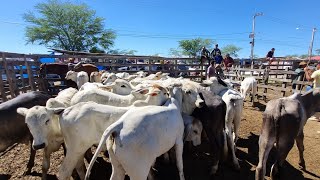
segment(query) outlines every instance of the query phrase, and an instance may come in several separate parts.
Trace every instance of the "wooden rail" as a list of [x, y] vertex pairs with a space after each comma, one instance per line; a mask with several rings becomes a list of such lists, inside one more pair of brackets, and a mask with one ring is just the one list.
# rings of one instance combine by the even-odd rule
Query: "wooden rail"
[[[176, 77], [182, 74], [185, 77], [197, 81], [203, 80], [206, 76], [206, 71], [209, 63], [200, 64], [199, 59], [193, 58], [172, 58], [153, 56], [140, 56], [118, 55], [55, 55], [33, 54], [26, 54], [1, 52], [0, 68], [1, 74], [5, 76], [0, 76], [0, 92], [2, 101], [15, 97], [21, 93], [33, 90], [43, 90], [48, 91], [45, 85], [44, 79], [38, 78], [40, 62], [38, 61], [42, 58], [54, 58], [56, 62], [61, 62], [68, 63], [70, 59], [81, 61], [87, 61], [98, 66], [102, 66], [110, 72], [137, 72], [139, 67], [144, 67], [148, 73], [154, 73], [160, 71], [170, 73], [171, 76]], [[225, 72], [225, 77], [234, 81], [240, 81], [249, 76], [255, 76], [259, 83], [258, 87], [259, 91], [258, 92], [265, 100], [270, 89], [285, 97], [295, 91], [291, 89], [292, 82], [292, 78], [295, 74], [294, 70], [300, 61], [298, 60], [284, 60], [278, 57], [278, 60], [269, 65], [262, 65], [266, 61], [263, 59], [254, 60], [254, 65], [252, 68], [250, 64], [241, 64], [239, 59], [235, 59], [235, 64], [229, 72]], [[303, 85], [303, 86], [312, 84], [309, 82], [302, 82], [301, 80], [296, 82], [297, 86]], [[62, 84], [63, 85], [56, 85], [49, 88], [56, 88], [61, 89], [66, 88], [66, 85]], [[129, 67], [132, 69], [119, 70], [120, 67]], [[183, 67], [192, 67], [192, 70], [184, 70]], [[59, 79], [47, 79], [47, 81], [56, 81]], [[23, 78], [26, 74], [29, 78]], [[16, 78], [18, 74], [21, 78]], [[134, 63], [126, 63], [131, 61]], [[180, 61], [186, 62], [182, 64]]]

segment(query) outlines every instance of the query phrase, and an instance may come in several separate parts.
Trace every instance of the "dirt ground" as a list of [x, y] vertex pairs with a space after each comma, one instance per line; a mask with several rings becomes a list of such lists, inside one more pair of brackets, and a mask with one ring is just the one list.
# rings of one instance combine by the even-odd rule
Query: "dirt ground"
[[[209, 168], [212, 162], [210, 154], [206, 152], [206, 141], [202, 145], [189, 152], [185, 149], [184, 156], [184, 170], [186, 179], [191, 180], [224, 179], [228, 180], [241, 179], [254, 179], [255, 169], [258, 162], [258, 144], [259, 134], [262, 122], [262, 113], [265, 107], [265, 103], [260, 100], [254, 109], [249, 103], [245, 103], [243, 115], [240, 130], [240, 138], [237, 144], [237, 150], [236, 154], [240, 162], [241, 170], [235, 172], [227, 161], [222, 163], [219, 167], [217, 175], [209, 177]], [[309, 120], [304, 128], [305, 136], [304, 142], [305, 146], [305, 150], [304, 155], [307, 168], [306, 172], [298, 169], [298, 153], [296, 145], [290, 152], [283, 169], [281, 172], [281, 179], [289, 180], [312, 179], [320, 179], [320, 122], [313, 121]], [[36, 157], [35, 165], [31, 175], [23, 176], [29, 156], [29, 146], [25, 144], [19, 144], [0, 157], [0, 180], [9, 179], [41, 179], [41, 172], [42, 152], [38, 151]], [[165, 164], [160, 157], [155, 167], [155, 171], [156, 179], [179, 179], [175, 164]], [[106, 161], [106, 157], [97, 159], [99, 163], [95, 163], [92, 173], [92, 179], [109, 179], [111, 172], [111, 164]], [[54, 153], [51, 157], [51, 166], [48, 174], [49, 179], [56, 179], [57, 172], [63, 158], [63, 151], [61, 147], [60, 151]], [[267, 165], [267, 171], [266, 178], [269, 179], [270, 168], [274, 158], [274, 152], [271, 152]]]

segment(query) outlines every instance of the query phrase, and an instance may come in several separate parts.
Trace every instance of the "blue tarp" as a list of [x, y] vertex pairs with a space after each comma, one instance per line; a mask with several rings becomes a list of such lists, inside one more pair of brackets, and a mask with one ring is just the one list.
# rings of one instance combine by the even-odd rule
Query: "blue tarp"
[[[54, 63], [55, 62], [55, 58], [40, 58], [40, 62], [43, 63]], [[49, 55], [54, 55], [54, 52], [53, 52]]]

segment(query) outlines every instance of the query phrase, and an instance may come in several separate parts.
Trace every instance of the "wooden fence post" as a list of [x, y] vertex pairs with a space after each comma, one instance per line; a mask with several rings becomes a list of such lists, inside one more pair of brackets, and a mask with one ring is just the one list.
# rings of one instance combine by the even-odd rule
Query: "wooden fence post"
[[4, 70], [0, 69], [1, 74], [0, 79], [0, 89], [1, 93], [2, 101], [3, 102], [7, 101], [7, 97], [4, 89], [4, 85], [2, 75], [3, 75], [3, 71]]
[[2, 57], [4, 65], [4, 66], [6, 73], [7, 81], [9, 84], [10, 91], [11, 97], [12, 98], [16, 97], [15, 96], [15, 93], [14, 88], [15, 90], [12, 80], [12, 69], [8, 67], [8, 64], [4, 55], [4, 53], [2, 53]]
[[26, 59], [26, 57], [24, 54], [24, 60], [28, 75], [29, 84], [31, 88], [32, 91], [35, 91], [36, 90], [33, 76], [32, 70], [30, 65]]
[[[283, 82], [282, 85], [283, 88], [286, 88], [287, 86], [287, 82]], [[287, 73], [286, 75], [285, 73], [283, 76], [283, 79], [287, 79], [288, 77]], [[282, 96], [285, 97], [285, 95], [286, 91], [282, 91]], [[288, 71], [290, 69], [287, 67], [286, 66], [285, 71]]]
[[22, 90], [25, 94], [26, 93], [26, 89], [24, 80], [23, 71], [23, 67], [21, 64], [19, 67], [20, 71], [19, 69], [21, 80]]

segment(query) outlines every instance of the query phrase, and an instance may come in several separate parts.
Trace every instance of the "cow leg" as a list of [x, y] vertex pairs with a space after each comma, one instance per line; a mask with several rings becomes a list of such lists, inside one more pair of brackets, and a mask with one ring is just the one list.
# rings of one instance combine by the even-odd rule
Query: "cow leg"
[[183, 156], [182, 158], [183, 152], [183, 146], [182, 137], [181, 139], [177, 139], [176, 142], [175, 147], [176, 157], [176, 161], [179, 173], [180, 180], [184, 180], [185, 179], [184, 175], [183, 166]]
[[299, 151], [299, 166], [303, 169], [307, 168], [306, 167], [305, 164], [304, 155], [303, 157], [304, 147], [304, 142], [303, 144], [304, 135], [303, 131], [296, 137], [295, 141], [296, 139], [296, 144]]
[[276, 179], [279, 175], [279, 171], [285, 161], [286, 158], [289, 152], [292, 148], [294, 144], [294, 139], [287, 137], [283, 137], [282, 139], [281, 135], [279, 141], [277, 144], [277, 159], [274, 165], [272, 166], [270, 174], [271, 179]]
[[255, 179], [258, 180], [264, 180], [264, 178], [266, 171], [266, 164], [270, 150], [271, 150], [277, 138], [270, 136], [267, 135], [263, 133], [260, 135], [259, 142], [259, 162], [257, 167], [256, 168], [256, 175]]
[[228, 147], [231, 151], [232, 156], [233, 164], [236, 170], [239, 170], [240, 168], [240, 166], [237, 158], [235, 154], [235, 145], [233, 136], [232, 125], [233, 120], [234, 122], [232, 115], [233, 112], [227, 112], [226, 117], [226, 127], [227, 139]]
[[110, 179], [111, 180], [123, 180], [125, 177], [125, 171], [124, 169], [118, 160], [113, 151], [111, 147], [108, 151], [110, 160], [112, 167], [112, 173]]
[[29, 160], [27, 165], [27, 169], [23, 175], [27, 175], [31, 173], [32, 168], [34, 165], [34, 163], [36, 152], [37, 151], [32, 148], [32, 144], [33, 138], [31, 138], [30, 145], [30, 155]]
[[75, 168], [78, 162], [79, 157], [78, 153], [74, 151], [70, 148], [69, 148], [67, 152], [66, 156], [63, 161], [59, 170], [59, 180], [66, 180], [71, 177], [73, 169]]
[[46, 147], [43, 151], [43, 155], [42, 170], [42, 179], [45, 180], [47, 179], [47, 173], [50, 167], [50, 156], [52, 152], [51, 153], [50, 148]]
[[86, 171], [86, 168], [84, 162], [84, 155], [82, 155], [78, 160], [76, 167], [76, 170], [81, 180], [84, 180]]

